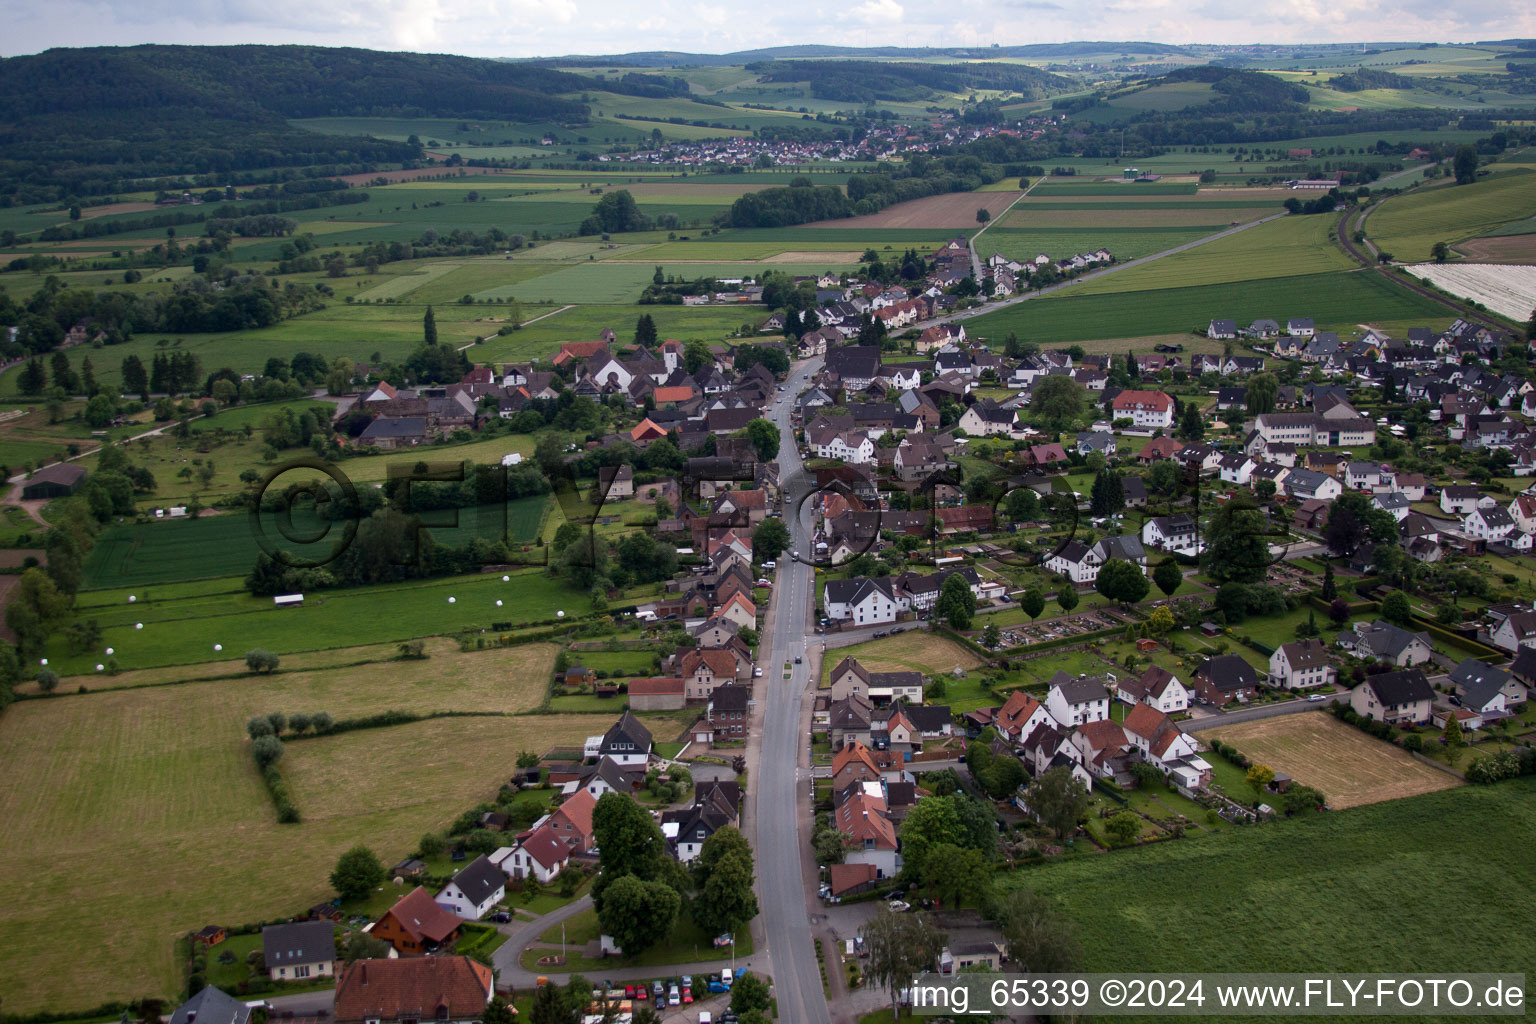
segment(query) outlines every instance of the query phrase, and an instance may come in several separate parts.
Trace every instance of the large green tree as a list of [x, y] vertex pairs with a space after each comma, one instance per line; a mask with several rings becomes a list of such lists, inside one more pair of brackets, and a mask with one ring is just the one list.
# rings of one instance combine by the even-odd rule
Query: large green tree
[[749, 422], [745, 428], [747, 437], [753, 446], [759, 461], [767, 462], [776, 459], [780, 446], [780, 433], [777, 427], [767, 419], [758, 418]]
[[1025, 803], [1041, 822], [1056, 833], [1058, 839], [1064, 841], [1076, 830], [1079, 820], [1086, 811], [1090, 801], [1088, 790], [1082, 780], [1073, 775], [1068, 765], [1050, 769], [1036, 777], [1027, 788], [1024, 797]]
[[1067, 374], [1047, 376], [1037, 381], [1032, 389], [1030, 407], [1040, 420], [1051, 429], [1057, 431], [1068, 429], [1083, 413], [1086, 401], [1084, 388]]
[[994, 917], [999, 923], [1010, 958], [1018, 969], [1032, 973], [1067, 973], [1081, 969], [1083, 954], [1074, 923], [1063, 914], [1054, 902], [1042, 895], [1026, 888], [1017, 888], [1004, 895], [994, 907]]
[[959, 573], [952, 573], [945, 580], [941, 587], [940, 594], [935, 605], [935, 617], [946, 622], [955, 630], [964, 630], [969, 628], [975, 611], [975, 597], [964, 577]]
[[868, 955], [866, 970], [868, 977], [888, 990], [892, 998], [893, 1015], [897, 1012], [900, 992], [910, 986], [915, 975], [932, 969], [933, 963], [945, 944], [946, 937], [921, 914], [895, 914], [882, 906], [862, 930]]
[[922, 879], [930, 896], [944, 906], [951, 909], [960, 907], [967, 896], [980, 897], [989, 890], [992, 872], [990, 862], [978, 851], [945, 844], [933, 848], [926, 857]]
[[371, 894], [384, 878], [385, 870], [378, 857], [366, 846], [358, 845], [342, 854], [330, 876], [331, 885], [344, 900], [360, 900]]
[[704, 843], [693, 869], [696, 894], [690, 908], [691, 917], [709, 934], [734, 931], [757, 916], [760, 910], [753, 890], [754, 876], [752, 852], [745, 839], [735, 827], [726, 827], [715, 832]]
[[1153, 580], [1164, 595], [1171, 597], [1183, 583], [1183, 571], [1181, 566], [1171, 558], [1158, 564], [1153, 570]]
[[1357, 492], [1345, 492], [1333, 501], [1328, 508], [1328, 517], [1323, 530], [1323, 538], [1332, 553], [1344, 557], [1352, 556], [1365, 544], [1396, 542], [1397, 536], [1397, 524], [1391, 514], [1375, 506], [1367, 496]]
[[1255, 416], [1273, 412], [1275, 408], [1279, 384], [1278, 380], [1273, 373], [1258, 373], [1248, 381], [1246, 392], [1246, 408], [1249, 415]]
[[1472, 183], [1476, 180], [1479, 158], [1475, 146], [1468, 144], [1462, 144], [1456, 149], [1452, 162], [1452, 167], [1456, 184], [1461, 185]]
[[1146, 597], [1150, 589], [1150, 582], [1137, 564], [1125, 559], [1111, 558], [1100, 569], [1095, 584], [1096, 590], [1107, 598], [1132, 605]]
[[1264, 513], [1258, 509], [1251, 496], [1239, 495], [1221, 506], [1211, 518], [1206, 533], [1205, 561], [1208, 573], [1218, 581], [1256, 582], [1265, 578], [1271, 559], [1268, 543], [1270, 535]]
[[965, 842], [966, 833], [951, 797], [930, 796], [916, 803], [901, 824], [899, 828], [903, 860], [903, 875], [917, 880], [923, 878], [927, 859], [931, 851], [946, 846], [959, 846]]
[[760, 562], [774, 560], [788, 547], [790, 540], [789, 531], [781, 518], [772, 517], [763, 519], [753, 531], [752, 536], [754, 558]]
[[603, 933], [612, 937], [626, 957], [634, 957], [668, 938], [676, 921], [682, 901], [677, 891], [663, 881], [644, 881], [634, 875], [622, 875], [606, 887], [598, 917]]

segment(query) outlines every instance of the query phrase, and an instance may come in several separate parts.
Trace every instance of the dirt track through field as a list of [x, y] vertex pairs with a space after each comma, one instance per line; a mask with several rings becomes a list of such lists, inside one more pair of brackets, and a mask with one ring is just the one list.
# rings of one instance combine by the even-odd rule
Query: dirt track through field
[[1216, 738], [1233, 746], [1255, 763], [1264, 764], [1322, 792], [1331, 808], [1342, 809], [1446, 789], [1460, 784], [1455, 777], [1415, 760], [1407, 752], [1341, 722], [1322, 712], [1279, 716], [1201, 732], [1201, 738]]

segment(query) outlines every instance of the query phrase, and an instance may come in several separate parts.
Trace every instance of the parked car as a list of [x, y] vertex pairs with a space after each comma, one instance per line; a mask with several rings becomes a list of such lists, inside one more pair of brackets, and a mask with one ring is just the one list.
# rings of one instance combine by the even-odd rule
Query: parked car
[[733, 941], [733, 933], [723, 933], [713, 938], [712, 943], [715, 948], [722, 948], [731, 945]]
[[910, 910], [910, 904], [901, 900], [891, 900], [888, 905], [892, 913], [901, 913]]
[[761, 667], [755, 667], [753, 672], [754, 678], [761, 678], [763, 675], [763, 671]]
[[712, 1018], [710, 1011], [700, 1011], [698, 1017], [698, 1024], [711, 1024]]
[[658, 1005], [662, 1005], [665, 998], [665, 989], [661, 980], [655, 980], [652, 986], [652, 993]]
[[728, 987], [720, 980], [720, 976], [712, 973], [706, 986], [708, 992], [713, 993], [723, 993], [728, 991]]
[[681, 997], [678, 987], [674, 984], [668, 989], [668, 1006], [676, 1006], [681, 1005]]
[[721, 973], [721, 982], [728, 990], [733, 983], [733, 971], [730, 969], [723, 969]]
[[[1326, 700], [1326, 696], [1322, 694], [1310, 694], [1307, 699], [1310, 702], [1321, 702]], [[1453, 702], [1455, 699], [1453, 696]]]
[[488, 920], [494, 923], [509, 923], [512, 919], [512, 915], [507, 912], [498, 912], [491, 915]]
[[682, 975], [680, 981], [681, 987], [685, 990], [691, 990], [693, 983], [692, 975]]

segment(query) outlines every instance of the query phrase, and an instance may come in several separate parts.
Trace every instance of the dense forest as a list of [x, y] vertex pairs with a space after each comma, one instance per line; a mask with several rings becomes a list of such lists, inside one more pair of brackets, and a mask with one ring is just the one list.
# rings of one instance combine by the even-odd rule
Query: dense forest
[[977, 89], [1006, 91], [1034, 100], [1073, 88], [1073, 82], [1026, 65], [996, 64], [958, 64], [954, 65], [890, 63], [863, 61], [773, 61], [746, 65], [748, 69], [762, 76], [765, 82], [808, 82], [812, 97], [858, 103], [925, 100], [937, 93], [957, 93]]
[[421, 159], [420, 146], [361, 137], [333, 137], [292, 127], [287, 119], [327, 116], [451, 117], [584, 123], [588, 104], [559, 95], [601, 90], [651, 97], [686, 93], [686, 83], [674, 78], [634, 74], [602, 80], [538, 66], [461, 57], [300, 46], [140, 46], [119, 48], [57, 49], [0, 62], [0, 203], [34, 202], [108, 194], [121, 189], [124, 179], [339, 164], [357, 166]]

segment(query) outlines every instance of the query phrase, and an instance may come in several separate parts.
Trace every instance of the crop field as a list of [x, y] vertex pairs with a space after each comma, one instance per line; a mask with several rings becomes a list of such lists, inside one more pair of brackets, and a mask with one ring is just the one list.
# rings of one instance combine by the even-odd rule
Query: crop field
[[[592, 716], [446, 719], [396, 727], [385, 736], [371, 731], [291, 743], [282, 765], [305, 821], [279, 826], [249, 754], [243, 730], [246, 716], [272, 710], [322, 710], [311, 695], [290, 693], [280, 677], [166, 687], [29, 702], [13, 707], [0, 722], [0, 815], [8, 823], [0, 842], [0, 882], [13, 894], [2, 917], [10, 947], [0, 971], [8, 1012], [79, 1006], [152, 994], [173, 997], [181, 983], [173, 957], [174, 938], [211, 922], [231, 924], [288, 916], [332, 895], [326, 877], [340, 852], [363, 840], [389, 864], [411, 851], [417, 838], [496, 790], [515, 751], [578, 742], [594, 729]], [[323, 697], [336, 711], [347, 705], [360, 712], [389, 707], [393, 670], [374, 667]], [[92, 956], [78, 958], [78, 932], [58, 926], [60, 906], [90, 907]], [[424, 704], [411, 696], [431, 686], [409, 684], [400, 704]], [[129, 868], [104, 872], [107, 862]]]
[[1206, 734], [1234, 746], [1255, 763], [1265, 764], [1323, 792], [1331, 808], [1338, 810], [1452, 788], [1461, 785], [1455, 777], [1413, 759], [1407, 752], [1363, 733], [1325, 713], [1307, 713], [1264, 719], [1218, 728]]
[[[1536, 863], [1528, 854], [1536, 838], [1536, 820], [1529, 812], [1536, 781], [1522, 779], [1491, 787], [1467, 787], [1349, 810], [1276, 821], [1261, 827], [1228, 829], [1194, 842], [1167, 842], [1124, 856], [1083, 857], [1005, 876], [998, 887], [1026, 886], [1052, 896], [1079, 925], [1088, 970], [1186, 971], [1429, 971], [1520, 970], [1536, 958], [1536, 937], [1528, 927], [1528, 908], [1536, 898]], [[1489, 878], [1498, 878], [1501, 898], [1481, 904], [1478, 915], [1446, 915], [1442, 901], [1403, 894], [1407, 878], [1434, 892], [1474, 891]]]
[[1431, 247], [1438, 241], [1455, 242], [1482, 235], [1512, 221], [1529, 217], [1536, 206], [1536, 172], [1508, 173], [1463, 186], [1443, 185], [1393, 197], [1372, 213], [1366, 221], [1366, 232], [1378, 247], [1402, 261], [1416, 262], [1429, 260]]
[[1226, 224], [1200, 227], [1044, 227], [1021, 229], [1006, 227], [988, 229], [977, 241], [977, 252], [984, 260], [995, 252], [1018, 260], [1031, 259], [1042, 253], [1056, 260], [1103, 248], [1122, 261], [1162, 252], [1221, 230]]
[[947, 674], [957, 668], [972, 669], [982, 665], [981, 659], [966, 649], [943, 637], [936, 636], [924, 630], [908, 629], [898, 635], [825, 652], [822, 667], [822, 685], [830, 685], [830, 670], [845, 657], [854, 657], [867, 669], [875, 671], [917, 671], [929, 675]]
[[1471, 260], [1483, 263], [1528, 264], [1536, 263], [1536, 233], [1523, 233], [1476, 238], [1459, 243], [1454, 247], [1455, 251]]
[[[781, 240], [741, 240], [719, 237], [686, 241], [665, 242], [635, 254], [632, 258], [665, 263], [669, 261], [760, 261], [792, 252], [803, 258], [807, 255], [824, 252], [836, 260], [843, 260], [849, 252], [860, 254], [874, 243], [861, 243], [859, 234], [824, 231], [817, 236]], [[896, 252], [912, 247], [924, 250], [938, 247], [934, 242], [907, 238], [887, 242]]]
[[1364, 323], [1411, 322], [1428, 326], [1448, 324], [1452, 316], [1443, 306], [1399, 288], [1374, 273], [1334, 273], [1286, 277], [1269, 281], [1237, 282], [1100, 295], [1079, 295], [1074, 288], [976, 318], [968, 323], [968, 332], [999, 338], [1010, 332], [1048, 344], [1108, 338], [1125, 338], [1172, 334], [1204, 326], [1215, 316], [1234, 317], [1242, 323], [1263, 317], [1280, 319], [1306, 315], [1315, 319], [1319, 330], [1340, 330], [1345, 338], [1356, 332], [1354, 325]]
[[534, 323], [529, 323], [513, 334], [491, 337], [471, 353], [476, 362], [521, 361], [536, 357], [545, 358], [555, 353], [564, 341], [596, 339], [603, 328], [612, 327], [621, 340], [632, 339], [638, 317], [649, 313], [653, 318], [660, 337], [685, 341], [694, 340], [719, 341], [729, 339], [737, 329], [763, 318], [767, 311], [761, 306], [732, 306], [690, 307], [663, 305], [635, 306], [576, 306]]
[[1536, 267], [1466, 263], [1462, 264], [1427, 263], [1407, 268], [1409, 272], [1453, 294], [1484, 305], [1491, 311], [1521, 323], [1529, 321], [1536, 302]]
[[1091, 280], [1071, 290], [1077, 295], [1145, 290], [1317, 274], [1356, 266], [1333, 241], [1334, 217], [1320, 216], [1287, 216], [1141, 266]]
[[884, 229], [974, 229], [979, 226], [977, 215], [979, 209], [986, 209], [990, 217], [997, 217], [1023, 193], [1016, 191], [974, 193], [952, 193], [927, 197], [893, 205], [877, 213], [832, 221], [824, 221], [806, 225], [810, 228], [833, 228], [849, 231], [858, 231], [865, 228]]

